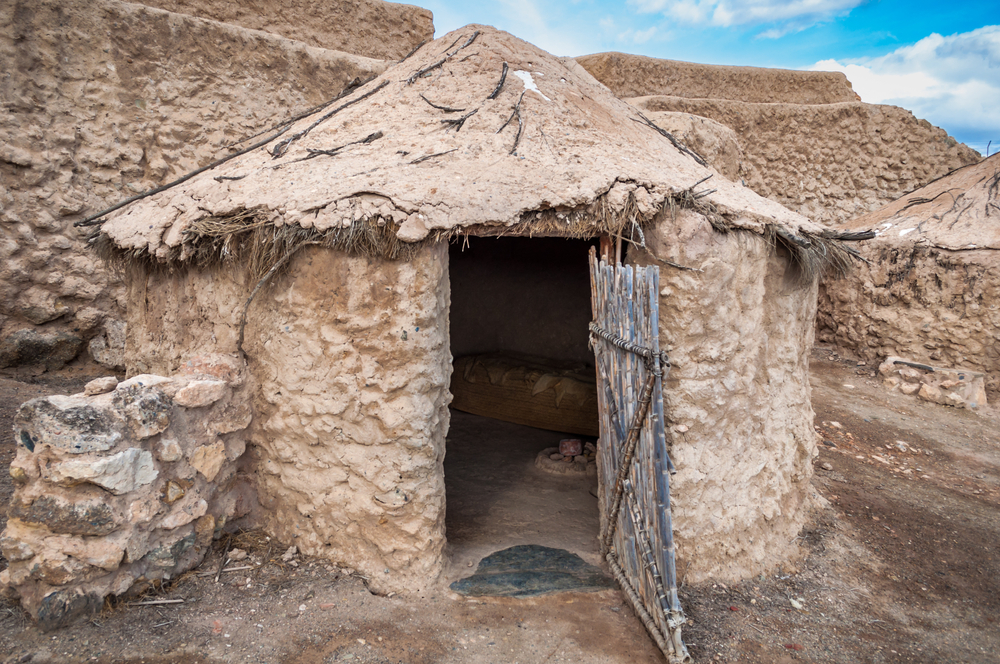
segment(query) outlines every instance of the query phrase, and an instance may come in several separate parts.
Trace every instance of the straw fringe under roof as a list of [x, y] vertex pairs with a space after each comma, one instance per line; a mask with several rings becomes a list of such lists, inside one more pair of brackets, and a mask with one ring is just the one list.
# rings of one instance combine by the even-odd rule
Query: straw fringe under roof
[[302, 242], [395, 259], [408, 257], [417, 243], [470, 234], [491, 235], [623, 236], [634, 241], [662, 212], [690, 207], [706, 215], [718, 231], [748, 231], [786, 246], [809, 277], [828, 266], [844, 269], [854, 252], [839, 243], [837, 235], [715, 173], [697, 156], [576, 67], [492, 27], [468, 26], [421, 48], [414, 55], [312, 115], [280, 130], [271, 140], [181, 184], [145, 198], [110, 216], [91, 242], [111, 263], [212, 264], [244, 260], [254, 275], [262, 275]]

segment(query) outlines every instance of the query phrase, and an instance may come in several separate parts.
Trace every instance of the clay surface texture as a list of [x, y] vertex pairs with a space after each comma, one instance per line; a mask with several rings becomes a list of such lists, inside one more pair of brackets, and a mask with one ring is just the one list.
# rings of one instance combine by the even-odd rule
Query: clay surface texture
[[679, 472], [671, 477], [671, 498], [679, 574], [690, 580], [746, 578], [772, 568], [778, 561], [793, 559], [799, 554], [794, 539], [808, 517], [811, 491], [809, 485], [816, 448], [809, 397], [808, 350], [812, 345], [816, 283], [803, 283], [793, 262], [756, 237], [746, 234], [717, 234], [699, 214], [680, 213], [674, 226], [666, 223], [647, 235], [648, 251], [629, 251], [629, 260], [645, 266], [663, 260], [697, 268], [702, 272], [661, 269], [660, 347], [668, 351], [673, 367], [664, 385], [664, 411], [672, 441], [670, 454]]
[[823, 104], [753, 103], [723, 99], [691, 99], [680, 96], [644, 96], [627, 100], [645, 111], [672, 112], [704, 117], [730, 128], [738, 135], [743, 154], [740, 178], [750, 189], [823, 224], [839, 224], [880, 207], [954, 169], [980, 161], [978, 153], [956, 141], [943, 130], [899, 107], [851, 101]]
[[818, 72], [720, 65], [710, 65], [652, 58], [644, 56], [611, 52], [576, 57], [577, 62], [621, 98], [638, 97], [650, 95], [668, 95], [696, 99], [724, 99], [752, 103], [826, 104], [857, 101], [858, 97], [845, 75], [838, 72]]
[[449, 421], [451, 363], [448, 342], [448, 283], [445, 245], [426, 246], [407, 262], [344, 255], [327, 249], [304, 249], [288, 272], [253, 309], [247, 328], [247, 351], [255, 381], [254, 451], [264, 528], [283, 541], [293, 542], [305, 553], [326, 557], [363, 572], [372, 588], [383, 592], [426, 591], [436, 580], [443, 562], [445, 499], [443, 464], [445, 435]]
[[[0, 4], [0, 58], [5, 64], [0, 90], [4, 111], [0, 116], [0, 215], [0, 367], [28, 364], [58, 368], [89, 348], [92, 358], [110, 367], [123, 368], [125, 293], [120, 281], [87, 249], [86, 238], [92, 229], [73, 228], [75, 221], [253, 143], [240, 142], [305, 109], [333, 98], [352, 81], [367, 79], [386, 68], [382, 61], [326, 50], [267, 33], [113, 0], [19, 0]], [[337, 26], [349, 34], [350, 25]]]
[[993, 394], [1000, 392], [1000, 154], [976, 164], [965, 167], [876, 211], [841, 225], [842, 230], [873, 229], [879, 234], [861, 248], [868, 261], [848, 277], [825, 280], [820, 289], [818, 338], [870, 361], [896, 355], [920, 363], [985, 372], [986, 389]]
[[235, 2], [228, 0], [141, 0], [141, 4], [174, 12], [271, 33], [315, 47], [384, 60], [398, 60], [423, 43], [434, 39], [434, 28], [430, 11], [411, 5], [371, 0], [332, 1], [320, 0], [285, 0], [281, 2], [262, 0]]

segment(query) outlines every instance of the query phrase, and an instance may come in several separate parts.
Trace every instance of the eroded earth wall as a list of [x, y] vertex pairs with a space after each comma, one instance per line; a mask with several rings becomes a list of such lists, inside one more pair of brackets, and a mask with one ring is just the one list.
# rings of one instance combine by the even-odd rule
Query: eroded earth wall
[[[664, 387], [665, 408], [672, 458], [679, 472], [671, 477], [671, 500], [678, 558], [678, 575], [689, 581], [742, 579], [771, 570], [797, 555], [794, 540], [808, 515], [812, 461], [816, 443], [809, 395], [808, 364], [816, 305], [816, 282], [805, 281], [786, 255], [751, 233], [718, 234], [703, 215], [681, 210], [675, 223], [664, 223], [647, 233], [648, 252], [629, 249], [629, 262], [661, 266], [660, 345], [669, 352], [673, 367]], [[667, 267], [656, 259], [701, 269], [696, 272]]]
[[[843, 73], [705, 65], [614, 53], [581, 56], [576, 61], [618, 96], [646, 112], [674, 113], [674, 129], [689, 134], [693, 119], [685, 126], [676, 119], [677, 113], [711, 119], [735, 131], [742, 149], [741, 167], [736, 178], [758, 193], [823, 224], [836, 224], [879, 207], [959, 167], [979, 161], [981, 156], [931, 124], [898, 107], [862, 103]], [[730, 173], [710, 154], [704, 156], [728, 178]]]
[[411, 260], [398, 261], [352, 256], [329, 249], [304, 248], [296, 255], [288, 271], [250, 307], [245, 346], [251, 371], [257, 382], [253, 452], [265, 530], [309, 554], [330, 558], [367, 576], [370, 587], [382, 591], [419, 591], [434, 583], [441, 568], [445, 531], [444, 443], [449, 417], [451, 363], [448, 322], [449, 284], [445, 243], [422, 245]]
[[1000, 396], [1000, 252], [992, 248], [951, 250], [923, 243], [881, 237], [866, 243], [864, 254], [869, 263], [855, 266], [855, 273], [843, 278], [826, 280], [820, 288], [817, 338], [821, 342], [834, 345], [865, 360], [879, 361], [888, 356], [900, 356], [910, 361], [957, 368], [974, 369], [985, 373], [986, 388], [992, 402]]
[[369, 0], [141, 0], [140, 4], [272, 33], [316, 47], [341, 51], [378, 59], [399, 60], [422, 43], [434, 39], [432, 12], [412, 5]]
[[725, 99], [754, 103], [823, 104], [856, 101], [858, 97], [845, 75], [837, 72], [817, 72], [738, 66], [711, 65], [659, 59], [643, 56], [610, 52], [577, 57], [576, 61], [620, 98], [662, 95], [701, 99]]
[[945, 131], [899, 107], [867, 104], [858, 101], [822, 104], [756, 103], [715, 99], [691, 99], [678, 96], [651, 96], [627, 100], [645, 111], [672, 111], [708, 118], [735, 130], [742, 148], [742, 181], [755, 192], [821, 223], [833, 225], [878, 208], [952, 170], [981, 160], [976, 152], [947, 135]]
[[163, 183], [227, 153], [228, 147], [298, 112], [333, 98], [355, 79], [366, 79], [385, 70], [385, 62], [308, 46], [269, 34], [113, 0], [16, 0], [0, 3], [0, 7], [0, 103], [0, 367], [27, 363], [59, 366], [74, 357], [93, 337], [95, 354], [112, 366], [122, 365], [120, 345], [125, 304], [124, 289], [85, 248], [86, 231], [72, 228], [72, 223], [140, 191]]

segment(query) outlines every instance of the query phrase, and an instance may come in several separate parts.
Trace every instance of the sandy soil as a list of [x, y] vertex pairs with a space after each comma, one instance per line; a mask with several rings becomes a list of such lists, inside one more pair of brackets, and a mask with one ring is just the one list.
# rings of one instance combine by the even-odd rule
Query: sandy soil
[[[824, 440], [816, 466], [815, 488], [830, 503], [799, 536], [807, 556], [775, 574], [732, 585], [682, 586], [682, 600], [691, 621], [685, 636], [696, 661], [751, 662], [993, 662], [1000, 645], [1000, 560], [995, 554], [1000, 535], [1000, 417], [995, 409], [977, 415], [885, 392], [871, 373], [875, 370], [817, 348], [811, 367], [817, 430]], [[140, 601], [183, 599], [183, 603], [136, 606], [118, 601], [93, 620], [53, 634], [40, 634], [13, 603], [0, 605], [0, 662], [96, 661], [101, 662], [655, 662], [663, 660], [617, 592], [563, 594], [529, 600], [459, 598], [443, 588], [422, 598], [380, 597], [367, 591], [364, 578], [323, 562], [296, 557], [293, 564], [281, 560], [286, 547], [255, 532], [221, 540], [206, 563], [168, 588], [150, 590]], [[481, 486], [487, 476], [545, 490], [519, 510], [511, 489], [496, 492], [492, 502], [510, 522], [502, 546], [521, 542], [528, 527], [540, 533], [562, 521], [572, 525], [564, 537], [567, 548], [588, 548], [576, 531], [591, 519], [579, 487], [545, 485], [511, 449], [507, 454], [483, 453], [486, 464], [464, 479], [465, 486]], [[8, 464], [14, 453], [9, 420], [21, 402], [38, 394], [74, 392], [91, 375], [82, 367], [54, 376], [0, 375], [0, 462]], [[482, 545], [468, 526], [454, 534], [452, 577]], [[495, 538], [506, 529], [488, 521], [493, 510], [468, 495], [462, 508], [484, 522], [483, 532]], [[248, 560], [228, 565], [252, 567], [216, 576], [226, 546], [241, 546], [251, 552]], [[539, 501], [548, 506], [545, 527], [529, 524], [525, 515], [539, 511]], [[455, 446], [450, 464], [454, 476], [467, 464]], [[13, 487], [5, 472], [0, 479], [0, 500], [6, 502]], [[455, 422], [476, 431], [475, 422]]]

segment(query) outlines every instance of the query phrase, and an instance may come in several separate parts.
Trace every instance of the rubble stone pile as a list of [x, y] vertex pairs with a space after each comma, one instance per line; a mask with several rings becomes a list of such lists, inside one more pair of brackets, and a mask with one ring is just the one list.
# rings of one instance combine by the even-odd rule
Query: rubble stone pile
[[173, 377], [139, 375], [120, 383], [113, 377], [93, 380], [80, 395], [39, 397], [22, 405], [14, 422], [19, 451], [9, 470], [17, 487], [10, 503], [8, 524], [0, 539], [0, 549], [10, 566], [0, 574], [1, 587], [15, 595], [43, 630], [59, 627], [80, 616], [102, 609], [105, 596], [140, 592], [154, 581], [170, 579], [198, 564], [227, 520], [246, 513], [251, 502], [242, 498], [237, 477], [239, 460], [246, 449], [251, 412], [243, 390], [244, 376], [237, 361], [221, 356], [195, 359]]

